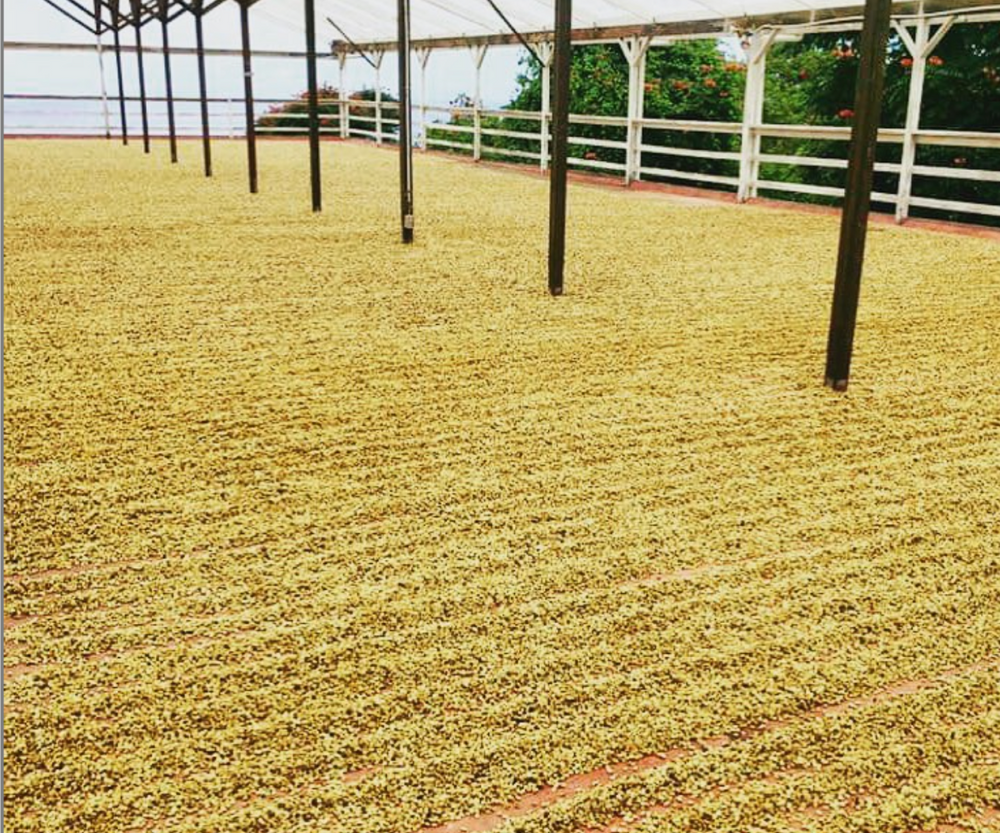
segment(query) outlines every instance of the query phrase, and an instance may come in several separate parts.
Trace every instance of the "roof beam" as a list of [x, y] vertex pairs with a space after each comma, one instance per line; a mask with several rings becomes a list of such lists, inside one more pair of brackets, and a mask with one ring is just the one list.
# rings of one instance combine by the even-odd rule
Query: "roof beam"
[[[856, 2], [839, 7], [813, 10], [800, 10], [751, 16], [585, 28], [574, 29], [571, 34], [573, 43], [614, 42], [633, 36], [658, 38], [703, 36], [712, 37], [729, 34], [735, 31], [752, 31], [765, 27], [807, 25], [836, 21], [845, 18], [862, 18], [865, 6]], [[438, 49], [461, 48], [477, 45], [521, 45], [521, 38], [531, 44], [553, 40], [552, 30], [516, 33], [500, 32], [483, 35], [450, 36], [415, 39], [412, 43], [414, 49]], [[978, 7], [995, 8], [996, 0], [932, 0], [922, 3], [918, 0], [893, 4], [893, 16], [902, 19], [917, 17], [924, 13], [949, 10], [972, 12]], [[391, 51], [396, 47], [393, 40], [358, 41], [354, 48], [344, 43], [337, 44], [335, 50], [338, 54], [381, 49]]]

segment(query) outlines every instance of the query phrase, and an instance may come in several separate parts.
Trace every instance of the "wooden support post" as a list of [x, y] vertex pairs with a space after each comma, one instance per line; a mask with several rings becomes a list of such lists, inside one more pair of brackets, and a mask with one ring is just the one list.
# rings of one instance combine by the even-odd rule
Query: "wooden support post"
[[414, 238], [414, 207], [412, 154], [410, 59], [411, 55], [410, 34], [410, 0], [398, 0], [397, 10], [398, 36], [397, 50], [398, 54], [399, 90], [399, 147], [401, 219], [402, 241], [406, 244], [412, 243]]
[[886, 48], [890, 26], [892, 0], [867, 0], [860, 48], [861, 54], [855, 96], [855, 119], [852, 132], [833, 301], [828, 341], [825, 383], [836, 391], [845, 391], [848, 385], [859, 297], [879, 123], [881, 113], [886, 57]]
[[258, 193], [258, 180], [255, 121], [249, 19], [249, 0], [240, 0], [239, 4], [240, 8], [242, 40], [242, 52], [244, 77], [245, 121], [248, 167], [249, 189], [252, 194]]
[[420, 70], [420, 146], [422, 151], [427, 151], [427, 99], [426, 72], [431, 50], [429, 47], [416, 49]]
[[204, 172], [206, 177], [213, 176], [209, 113], [206, 64], [205, 55], [203, 23], [204, 7], [204, 0], [199, 0], [195, 13], [196, 48], [199, 82], [199, 90]]
[[166, 0], [161, 0], [160, 7], [160, 13], [164, 67], [165, 88], [168, 122], [170, 157], [172, 163], [176, 164], [178, 160], [178, 152], [172, 78], [168, 25], [168, 10]]
[[570, 78], [572, 45], [571, 40], [572, 0], [555, 0], [555, 43], [554, 54], [555, 84], [552, 129], [552, 170], [550, 176], [550, 211], [548, 277], [549, 292], [554, 296], [562, 295], [564, 290], [564, 275], [566, 231]]
[[550, 41], [537, 44], [537, 52], [541, 65], [540, 71], [541, 79], [540, 158], [540, 168], [543, 172], [549, 169], [550, 148], [551, 106], [551, 65], [553, 53], [553, 45]]
[[138, 0], [132, 0], [133, 15], [135, 30], [136, 52], [138, 71], [141, 119], [143, 135], [143, 143], [144, 153], [149, 154], [151, 150], [149, 128], [148, 109], [145, 80], [143, 52], [141, 33], [141, 9]]
[[338, 92], [339, 97], [338, 114], [338, 119], [341, 139], [348, 139], [350, 134], [350, 122], [349, 99], [348, 93], [346, 87], [346, 71], [347, 53], [341, 50], [338, 54], [338, 83], [339, 87]]
[[626, 185], [640, 179], [642, 137], [643, 133], [642, 120], [644, 116], [644, 104], [646, 57], [651, 40], [649, 37], [633, 36], [618, 41], [629, 65], [630, 70], [629, 78], [627, 142], [625, 176]]
[[316, 212], [322, 211], [320, 129], [318, 103], [318, 83], [316, 41], [315, 0], [305, 0], [305, 30], [306, 34], [308, 107], [312, 209]]
[[481, 86], [481, 69], [489, 46], [483, 44], [471, 46], [475, 75], [475, 79], [473, 103], [473, 161], [480, 161], [482, 154], [482, 120], [481, 111], [482, 107]]
[[128, 146], [128, 135], [127, 116], [124, 86], [124, 78], [119, 29], [116, 24], [113, 29], [118, 89], [118, 91], [122, 145]]
[[762, 122], [766, 75], [766, 56], [777, 35], [777, 28], [752, 34], [747, 52], [747, 66], [741, 135], [739, 180], [737, 198], [740, 203], [757, 196], [757, 183], [759, 179], [761, 140], [758, 130]]

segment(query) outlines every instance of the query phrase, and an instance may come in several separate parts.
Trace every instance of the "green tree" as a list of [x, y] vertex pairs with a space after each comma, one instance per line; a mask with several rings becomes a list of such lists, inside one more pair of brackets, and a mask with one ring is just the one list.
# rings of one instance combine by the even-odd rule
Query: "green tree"
[[[776, 44], [769, 55], [765, 101], [766, 122], [849, 126], [852, 122], [858, 59], [858, 35], [808, 35], [799, 43]], [[927, 66], [920, 125], [924, 129], [979, 131], [1000, 131], [1000, 27], [984, 24], [966, 24], [953, 27], [930, 56]], [[881, 126], [899, 128], [905, 124], [913, 59], [898, 35], [889, 40]], [[962, 201], [1000, 204], [1000, 184], [967, 179], [949, 180], [917, 176], [914, 180], [913, 194]], [[918, 146], [917, 164], [959, 168], [1000, 170], [1000, 153], [994, 150], [925, 145]], [[765, 165], [761, 175], [765, 178], [825, 185], [843, 185], [844, 171], [835, 169]], [[764, 152], [845, 158], [847, 142], [770, 139], [764, 141]], [[874, 190], [893, 194], [898, 188], [898, 176], [884, 172], [876, 174]], [[877, 157], [880, 162], [899, 162], [901, 153], [899, 144], [882, 144]], [[910, 213], [942, 216], [933, 210], [915, 209]], [[955, 212], [945, 212], [949, 217], [960, 218]]]
[[[714, 41], [684, 41], [666, 48], [650, 49], [647, 58], [644, 117], [649, 118], [737, 121], [741, 112], [744, 81], [744, 65], [726, 60]], [[570, 87], [570, 107], [572, 114], [621, 117], [627, 116], [629, 67], [622, 51], [617, 45], [602, 44], [574, 47]], [[511, 159], [489, 151], [491, 147], [538, 152], [539, 121], [513, 117], [483, 117], [483, 128], [526, 133], [533, 138], [483, 137], [483, 158]], [[675, 147], [731, 151], [739, 142], [736, 136], [690, 131], [645, 130], [646, 142], [663, 142], [665, 138]], [[540, 111], [542, 94], [540, 66], [527, 54], [522, 57], [517, 92], [505, 109], [516, 111]], [[732, 174], [736, 171], [732, 162], [671, 156], [657, 158], [657, 164], [678, 169]], [[574, 124], [573, 135], [603, 141], [625, 142], [626, 128], [618, 126]], [[625, 163], [625, 152], [621, 149], [573, 143], [570, 155], [591, 160]], [[472, 145], [472, 136], [429, 127], [427, 136]], [[464, 114], [453, 114], [450, 124], [472, 125], [472, 118]], [[451, 103], [465, 108], [472, 103], [466, 96]]]
[[[767, 60], [764, 119], [766, 123], [850, 126], [853, 121], [854, 94], [858, 67], [858, 33], [806, 35], [800, 42], [774, 44]], [[1000, 131], [1000, 28], [994, 24], [963, 24], [952, 27], [928, 61], [921, 120], [922, 129]], [[741, 121], [746, 65], [726, 58], [715, 41], [696, 40], [650, 49], [647, 58], [644, 117], [653, 119], [735, 122]], [[617, 44], [574, 47], [570, 88], [570, 112], [580, 115], [625, 117], [627, 109], [629, 71], [626, 59]], [[900, 38], [894, 34], [889, 40], [882, 125], [888, 128], [904, 126], [913, 61]], [[916, 176], [912, 194], [961, 201], [1000, 204], [1000, 183]], [[483, 157], [510, 160], [495, 149], [538, 152], [539, 121], [510, 116], [482, 118], [483, 128], [525, 133], [529, 138], [483, 136]], [[645, 128], [643, 144], [697, 150], [738, 152], [740, 140], [735, 134]], [[1000, 170], [1000, 151], [920, 144], [917, 165], [975, 169]], [[761, 143], [764, 153], [846, 159], [847, 140], [767, 138]], [[843, 168], [764, 164], [762, 179], [842, 187], [846, 176]], [[736, 176], [738, 162], [644, 151], [644, 164], [681, 171]], [[541, 72], [536, 62], [523, 55], [517, 93], [505, 109], [538, 112], [541, 106]], [[625, 160], [624, 149], [573, 143], [570, 156], [622, 164]], [[573, 136], [624, 143], [625, 127], [573, 124]], [[875, 191], [893, 194], [898, 190], [898, 174], [882, 171], [875, 176]], [[428, 136], [471, 146], [472, 135], [428, 127]], [[878, 150], [878, 162], [899, 163], [902, 149], [898, 143], [883, 143]], [[781, 197], [813, 202], [835, 202], [834, 198], [781, 192]], [[473, 119], [464, 113], [454, 113], [450, 123], [471, 126]], [[941, 216], [941, 212], [914, 208], [911, 213]], [[472, 102], [463, 96], [452, 105], [467, 108]]]

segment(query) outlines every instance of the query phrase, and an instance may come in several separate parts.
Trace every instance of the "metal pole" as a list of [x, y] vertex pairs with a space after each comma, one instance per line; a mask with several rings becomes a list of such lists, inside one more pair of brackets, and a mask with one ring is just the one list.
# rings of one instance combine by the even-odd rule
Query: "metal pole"
[[162, 41], [164, 64], [165, 85], [171, 162], [176, 164], [178, 160], [178, 154], [172, 78], [167, 15], [166, 16], [165, 3], [161, 18]]
[[250, 193], [254, 194], [258, 193], [258, 181], [255, 125], [249, 21], [249, 0], [241, 0], [240, 5], [242, 40], [242, 51], [245, 89], [246, 134], [248, 165], [249, 187]]
[[562, 295], [565, 258], [567, 188], [567, 169], [571, 56], [571, 26], [572, 0], [555, 0], [555, 15], [554, 83], [555, 89], [552, 125], [552, 160], [550, 178], [550, 209], [548, 279], [549, 292], [554, 296]]
[[838, 392], [847, 389], [850, 369], [863, 263], [885, 70], [886, 48], [890, 26], [892, 0], [867, 0], [860, 46], [861, 53], [855, 97], [855, 119], [852, 132], [835, 285], [828, 342], [825, 384]]
[[202, 4], [200, 3], [195, 15], [196, 45], [199, 80], [200, 105], [202, 129], [202, 139], [205, 177], [209, 177], [213, 175], [211, 148], [206, 65], [205, 59]]
[[105, 138], [110, 140], [112, 136], [111, 131], [111, 121], [107, 90], [105, 78], [105, 71], [103, 55], [103, 47], [100, 34], [96, 35], [96, 47], [100, 78], [100, 87], [102, 114], [105, 128]]
[[[144, 153], [149, 154], [151, 150], [150, 143], [148, 111], [145, 80], [143, 53], [141, 34], [141, 25], [138, 11], [135, 12], [136, 57], [137, 55], [140, 95], [140, 102]], [[137, 4], [133, 2], [133, 9], [138, 9]]]
[[117, 27], [113, 28], [114, 38], [114, 45], [116, 62], [121, 128], [122, 141], [123, 145], [128, 145], [128, 133], [126, 107], [124, 87], [122, 57], [121, 53], [120, 34]]
[[399, 150], [402, 241], [407, 244], [412, 243], [414, 235], [414, 208], [412, 162], [410, 64], [410, 0], [398, 0], [398, 45], [399, 91]]
[[320, 126], [319, 121], [315, 10], [315, 0], [305, 0], [307, 67], [309, 137], [312, 204], [313, 212], [322, 211], [320, 141]]

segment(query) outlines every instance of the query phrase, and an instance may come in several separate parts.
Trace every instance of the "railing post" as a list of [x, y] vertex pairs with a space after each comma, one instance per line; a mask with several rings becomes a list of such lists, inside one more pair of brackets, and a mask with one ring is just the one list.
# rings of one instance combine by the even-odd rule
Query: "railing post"
[[480, 161], [482, 154], [482, 125], [481, 110], [482, 106], [481, 93], [481, 69], [487, 50], [487, 44], [471, 46], [473, 60], [475, 68], [475, 83], [473, 103], [473, 157], [474, 161]]
[[375, 122], [376, 144], [381, 146], [382, 142], [383, 129], [381, 76], [380, 73], [385, 51], [378, 49], [373, 52], [373, 60], [375, 67], [375, 97], [374, 101], [375, 111]]
[[737, 200], [742, 203], [757, 195], [757, 184], [759, 177], [760, 164], [761, 138], [758, 131], [762, 123], [766, 75], [766, 59], [767, 53], [777, 34], [777, 28], [756, 33], [751, 36], [748, 52], [741, 134], [740, 164]]
[[100, 34], [97, 35], [96, 48], [99, 68], [100, 82], [100, 89], [102, 112], [105, 130], [105, 138], [109, 140], [112, 138], [110, 112], [105, 77], [103, 54], [103, 46], [101, 40]]
[[541, 42], [537, 44], [536, 51], [541, 62], [541, 80], [540, 133], [540, 171], [547, 171], [549, 167], [549, 157], [551, 106], [551, 67], [553, 51], [553, 44], [549, 42]]
[[117, 24], [113, 30], [116, 65], [121, 128], [121, 137], [123, 145], [128, 145], [128, 134], [127, 115], [124, 86], [124, 77], [121, 51], [120, 34]]
[[632, 36], [618, 41], [629, 65], [629, 77], [625, 180], [626, 185], [640, 178], [642, 137], [643, 133], [642, 123], [644, 108], [646, 55], [650, 44], [650, 37]]
[[427, 104], [426, 71], [431, 51], [430, 47], [423, 47], [416, 50], [417, 55], [420, 68], [420, 130], [421, 134], [420, 145], [422, 151], [427, 151]]
[[902, 148], [895, 216], [897, 223], [903, 223], [908, 217], [912, 190], [913, 170], [916, 160], [916, 138], [919, 128], [927, 60], [932, 49], [936, 47], [951, 25], [952, 18], [947, 18], [932, 40], [930, 33], [930, 21], [922, 16], [916, 23], [915, 36], [911, 37], [904, 26], [897, 24], [896, 29], [912, 58], [910, 82]]
[[349, 139], [349, 121], [350, 117], [349, 112], [348, 94], [346, 88], [346, 71], [347, 53], [343, 51], [338, 53], [338, 79], [339, 91], [338, 117], [341, 139]]

